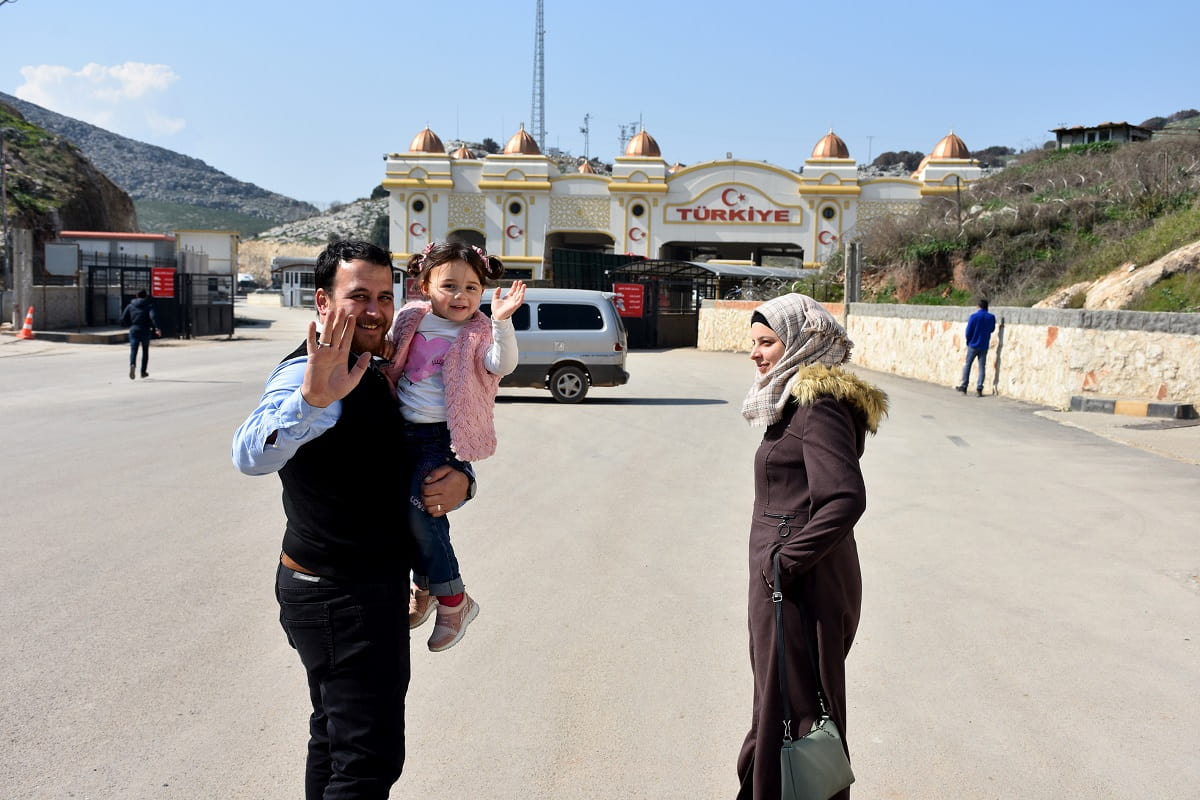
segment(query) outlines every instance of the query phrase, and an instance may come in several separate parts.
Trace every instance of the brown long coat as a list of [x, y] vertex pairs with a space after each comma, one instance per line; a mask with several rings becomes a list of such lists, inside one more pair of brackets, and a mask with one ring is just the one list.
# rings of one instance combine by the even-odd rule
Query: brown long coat
[[[741, 787], [737, 800], [778, 800], [781, 791], [779, 754], [783, 731], [776, 648], [776, 630], [770, 584], [772, 559], [777, 550], [780, 555], [789, 692], [793, 714], [793, 736], [805, 734], [819, 715], [816, 689], [799, 609], [815, 620], [821, 678], [831, 717], [846, 736], [845, 660], [858, 624], [861, 605], [861, 575], [853, 528], [865, 509], [866, 492], [859, 464], [868, 430], [873, 433], [887, 406], [886, 394], [844, 370], [816, 365], [803, 368], [792, 389], [797, 402], [789, 402], [780, 421], [767, 428], [755, 459], [755, 499], [749, 542], [749, 591], [748, 610], [751, 662], [754, 676], [753, 717], [737, 763]], [[834, 797], [847, 800], [848, 790]]]

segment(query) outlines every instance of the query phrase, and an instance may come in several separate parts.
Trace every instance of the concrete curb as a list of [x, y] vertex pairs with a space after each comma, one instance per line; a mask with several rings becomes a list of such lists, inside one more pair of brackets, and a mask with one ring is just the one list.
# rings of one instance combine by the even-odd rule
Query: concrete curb
[[[34, 341], [62, 342], [77, 344], [128, 344], [128, 331], [104, 332], [43, 331], [42, 331], [34, 330]], [[2, 333], [9, 334], [8, 330]]]
[[1169, 403], [1071, 396], [1070, 411], [1076, 411], [1118, 414], [1129, 416], [1177, 419], [1196, 419], [1198, 415], [1194, 406], [1189, 403]]

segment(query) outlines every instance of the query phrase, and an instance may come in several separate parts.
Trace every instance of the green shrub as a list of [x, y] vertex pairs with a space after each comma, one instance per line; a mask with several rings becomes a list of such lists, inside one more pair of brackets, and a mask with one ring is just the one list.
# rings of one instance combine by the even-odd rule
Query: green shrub
[[975, 297], [971, 292], [954, 288], [949, 284], [943, 284], [925, 291], [915, 294], [908, 299], [908, 304], [923, 305], [968, 306], [974, 305]]
[[1128, 307], [1129, 310], [1162, 312], [1200, 312], [1200, 274], [1193, 272], [1188, 273], [1177, 273], [1149, 287], [1133, 300]]
[[882, 304], [897, 304], [896, 289], [895, 284], [889, 283], [883, 286], [868, 297], [864, 296], [866, 302]]

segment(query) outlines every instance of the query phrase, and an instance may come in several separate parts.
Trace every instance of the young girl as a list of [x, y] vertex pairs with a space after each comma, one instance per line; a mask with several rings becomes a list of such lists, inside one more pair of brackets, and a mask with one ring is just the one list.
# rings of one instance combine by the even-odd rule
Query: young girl
[[422, 625], [436, 607], [436, 623], [427, 645], [434, 652], [445, 650], [460, 641], [468, 624], [477, 616], [479, 607], [465, 591], [449, 536], [449, 523], [440, 505], [432, 515], [421, 503], [422, 480], [434, 467], [448, 463], [456, 467], [490, 456], [497, 446], [492, 413], [500, 377], [514, 370], [519, 356], [511, 316], [522, 304], [526, 285], [517, 279], [505, 297], [497, 287], [493, 296], [491, 320], [479, 310], [484, 286], [504, 273], [501, 261], [466, 243], [431, 243], [410, 259], [407, 270], [417, 280], [428, 301], [409, 303], [398, 312], [391, 336], [396, 351], [387, 377], [394, 381], [406, 426], [405, 435], [417, 455], [410, 486], [409, 521], [417, 544], [416, 571], [410, 598], [410, 629]]

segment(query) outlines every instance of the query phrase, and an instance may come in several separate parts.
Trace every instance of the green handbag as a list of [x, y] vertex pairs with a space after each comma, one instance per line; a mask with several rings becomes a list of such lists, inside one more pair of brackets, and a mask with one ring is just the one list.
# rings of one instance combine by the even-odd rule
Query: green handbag
[[787, 687], [786, 650], [784, 635], [779, 558], [777, 553], [773, 560], [773, 599], [777, 631], [777, 655], [779, 679], [783, 708], [784, 733], [780, 756], [781, 764], [781, 800], [826, 800], [854, 783], [854, 778], [840, 733], [828, 713], [823, 691], [820, 687], [820, 673], [816, 658], [816, 646], [815, 635], [810, 637], [807, 619], [802, 616], [806, 637], [813, 639], [808, 650], [818, 685], [817, 691], [821, 714], [808, 733], [794, 740], [791, 733], [792, 715]]

